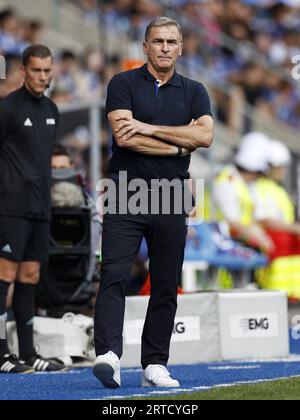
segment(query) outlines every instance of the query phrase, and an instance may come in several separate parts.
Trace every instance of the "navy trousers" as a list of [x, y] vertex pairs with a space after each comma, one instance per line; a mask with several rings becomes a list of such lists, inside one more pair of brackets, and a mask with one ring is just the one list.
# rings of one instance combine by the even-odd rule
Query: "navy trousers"
[[[150, 262], [151, 294], [142, 336], [142, 353], [141, 362], [144, 369], [150, 364], [157, 364], [166, 365], [169, 357], [169, 349], [177, 306], [177, 289], [181, 277], [187, 231], [186, 221], [187, 216], [183, 208], [182, 214], [175, 214], [173, 195], [171, 193], [171, 209], [170, 214], [141, 214], [135, 215], [105, 214], [104, 219], [102, 245], [102, 255], [103, 259], [99, 292], [97, 298], [95, 312], [95, 347], [97, 356], [112, 350], [121, 359], [123, 348], [123, 329], [125, 305], [125, 289], [130, 278], [133, 261], [139, 250], [142, 239], [145, 237], [147, 242]], [[165, 192], [160, 192], [161, 199]]]

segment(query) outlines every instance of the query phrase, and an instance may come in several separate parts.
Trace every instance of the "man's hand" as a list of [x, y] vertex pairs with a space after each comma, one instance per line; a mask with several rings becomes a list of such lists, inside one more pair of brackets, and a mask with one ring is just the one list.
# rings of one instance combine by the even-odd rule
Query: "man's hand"
[[153, 136], [154, 126], [149, 124], [143, 123], [133, 118], [127, 117], [120, 117], [116, 119], [116, 127], [115, 132], [118, 138], [123, 141], [127, 141], [132, 138], [136, 134], [138, 134], [149, 137]]

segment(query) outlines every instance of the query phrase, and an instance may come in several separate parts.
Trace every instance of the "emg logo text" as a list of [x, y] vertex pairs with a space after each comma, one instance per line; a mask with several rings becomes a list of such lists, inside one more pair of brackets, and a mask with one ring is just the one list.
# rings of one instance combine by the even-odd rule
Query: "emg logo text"
[[185, 333], [186, 329], [186, 328], [183, 322], [178, 322], [174, 324], [173, 334], [181, 334]]
[[250, 319], [248, 320], [249, 324], [249, 330], [258, 330], [256, 329], [268, 330], [270, 325], [269, 322], [270, 321], [266, 318], [262, 319]]

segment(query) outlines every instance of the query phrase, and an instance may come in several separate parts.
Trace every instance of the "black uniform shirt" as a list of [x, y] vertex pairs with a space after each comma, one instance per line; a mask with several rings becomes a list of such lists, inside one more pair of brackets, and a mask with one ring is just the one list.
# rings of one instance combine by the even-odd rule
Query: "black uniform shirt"
[[[148, 70], [147, 64], [140, 68], [119, 74], [112, 79], [108, 88], [106, 110], [107, 114], [118, 109], [131, 110], [134, 118], [145, 123], [154, 125], [177, 126], [188, 125], [192, 119], [196, 120], [205, 115], [212, 115], [209, 97], [205, 87], [200, 83], [184, 77], [175, 72], [170, 81], [158, 88], [156, 80]], [[148, 156], [119, 147], [113, 140], [113, 156], [110, 162], [110, 171], [113, 178], [121, 171], [127, 171], [128, 179], [141, 178], [149, 182], [153, 179], [185, 179], [189, 178], [188, 170], [190, 162], [190, 155], [183, 158], [169, 157], [158, 157]]]
[[6, 215], [25, 218], [33, 218], [41, 220], [50, 220], [51, 201], [50, 196], [51, 174], [51, 158], [53, 150], [59, 117], [58, 109], [54, 103], [44, 95], [39, 98], [34, 96], [24, 87], [12, 93], [0, 102], [0, 215]]

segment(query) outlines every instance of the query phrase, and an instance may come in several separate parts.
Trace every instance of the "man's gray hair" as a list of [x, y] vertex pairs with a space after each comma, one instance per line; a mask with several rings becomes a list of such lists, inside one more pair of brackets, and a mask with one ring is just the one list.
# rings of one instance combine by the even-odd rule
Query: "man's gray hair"
[[168, 17], [160, 17], [155, 19], [148, 25], [148, 26], [145, 33], [145, 39], [146, 41], [149, 39], [150, 33], [153, 27], [154, 28], [166, 26], [176, 26], [182, 38], [183, 38], [183, 32], [180, 24], [175, 20]]

